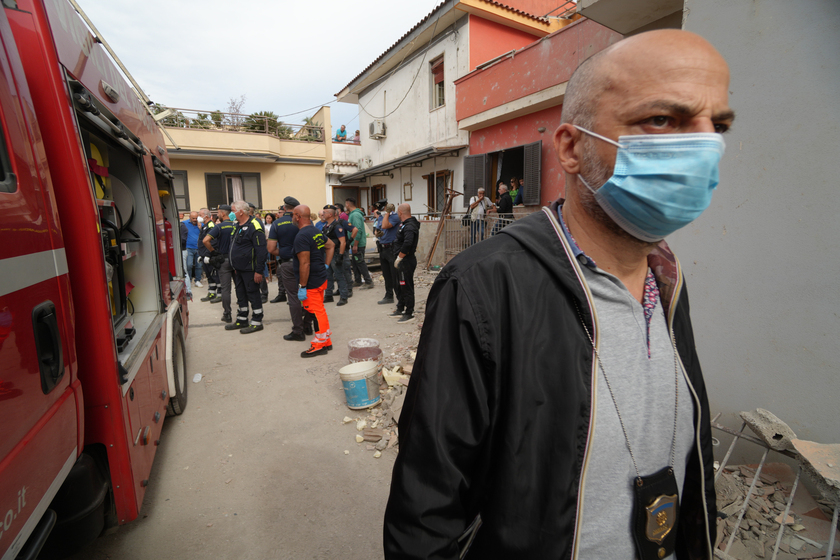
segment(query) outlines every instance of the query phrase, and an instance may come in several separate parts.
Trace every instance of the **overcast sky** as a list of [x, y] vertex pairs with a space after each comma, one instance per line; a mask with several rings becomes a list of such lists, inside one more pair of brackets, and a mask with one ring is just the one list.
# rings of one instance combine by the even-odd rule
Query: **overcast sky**
[[[79, 4], [150, 98], [166, 106], [199, 110], [225, 110], [230, 98], [246, 95], [243, 112], [269, 111], [284, 115], [333, 101], [337, 92], [439, 4], [439, 0], [358, 0], [354, 2], [334, 0], [240, 0], [236, 2], [221, 0], [146, 0], [142, 3], [110, 0], [78, 0]], [[352, 131], [358, 128], [358, 105], [331, 103], [333, 130], [343, 123]], [[311, 116], [316, 110], [282, 118], [283, 122], [302, 123], [303, 116]]]

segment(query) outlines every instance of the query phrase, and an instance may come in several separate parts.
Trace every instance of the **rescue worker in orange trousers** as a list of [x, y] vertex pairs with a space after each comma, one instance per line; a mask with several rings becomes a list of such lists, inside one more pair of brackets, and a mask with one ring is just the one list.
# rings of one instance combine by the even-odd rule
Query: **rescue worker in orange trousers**
[[299, 205], [293, 210], [292, 219], [299, 230], [294, 243], [294, 268], [298, 281], [298, 298], [306, 311], [315, 315], [317, 328], [309, 349], [300, 354], [304, 358], [327, 354], [332, 348], [330, 327], [324, 304], [324, 295], [327, 285], [327, 272], [334, 253], [334, 243], [311, 223], [309, 206]]

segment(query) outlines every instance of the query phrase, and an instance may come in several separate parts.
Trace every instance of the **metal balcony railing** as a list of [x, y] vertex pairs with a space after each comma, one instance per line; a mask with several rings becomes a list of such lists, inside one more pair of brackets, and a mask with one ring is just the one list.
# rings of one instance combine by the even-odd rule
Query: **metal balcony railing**
[[469, 247], [493, 236], [516, 220], [509, 218], [502, 218], [491, 215], [478, 220], [464, 221], [464, 214], [445, 217], [444, 236], [445, 259], [446, 263], [454, 256]]
[[164, 127], [204, 130], [214, 130], [268, 134], [281, 139], [311, 142], [325, 142], [324, 128], [320, 126], [292, 124], [286, 123], [268, 115], [228, 113], [217, 111], [201, 111], [188, 109], [170, 108], [163, 108], [168, 114], [160, 122]]

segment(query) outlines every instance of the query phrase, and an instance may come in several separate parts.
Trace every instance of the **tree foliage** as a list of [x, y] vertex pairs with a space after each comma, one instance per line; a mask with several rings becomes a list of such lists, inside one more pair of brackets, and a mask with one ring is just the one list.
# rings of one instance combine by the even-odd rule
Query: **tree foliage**
[[314, 116], [312, 117], [304, 117], [304, 127], [300, 132], [298, 139], [305, 141], [320, 141], [322, 138], [322, 126], [320, 122], [314, 121]]
[[[174, 113], [166, 117], [161, 121], [160, 121], [163, 126], [172, 127], [179, 127], [184, 128], [188, 126], [189, 120], [179, 111], [175, 111]], [[168, 110], [169, 108], [158, 103], [154, 103], [152, 107], [152, 112], [156, 115]]]
[[250, 114], [245, 120], [243, 124], [244, 129], [252, 132], [272, 134], [281, 138], [290, 138], [293, 132], [292, 128], [283, 123], [273, 111], [260, 111]]

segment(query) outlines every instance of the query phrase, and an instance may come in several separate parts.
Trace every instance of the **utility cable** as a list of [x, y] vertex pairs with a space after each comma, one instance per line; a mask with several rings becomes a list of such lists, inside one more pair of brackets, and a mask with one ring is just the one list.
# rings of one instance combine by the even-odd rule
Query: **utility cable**
[[437, 25], [440, 19], [440, 16], [435, 22], [430, 39], [429, 43], [423, 54], [423, 57], [416, 73], [411, 83], [404, 96], [393, 110], [382, 116], [375, 116], [366, 110], [366, 106], [360, 105], [361, 110], [365, 112], [369, 116], [374, 119], [383, 119], [391, 115], [396, 112], [412, 90], [421, 70], [423, 69], [423, 64], [434, 39]]

